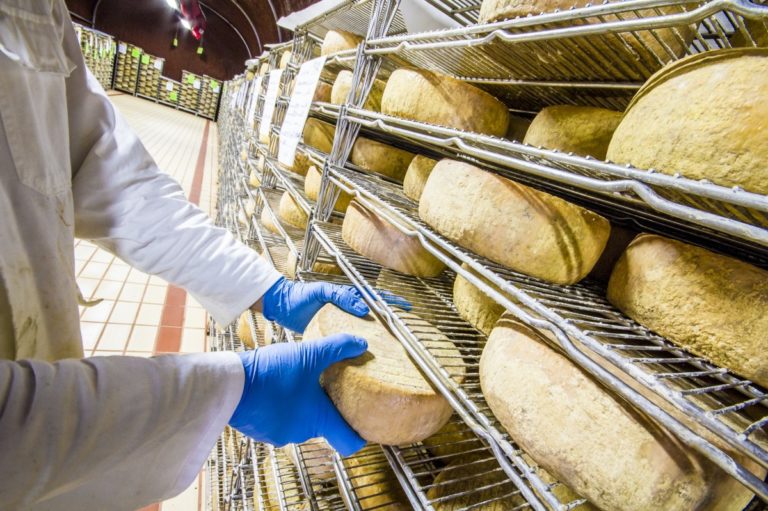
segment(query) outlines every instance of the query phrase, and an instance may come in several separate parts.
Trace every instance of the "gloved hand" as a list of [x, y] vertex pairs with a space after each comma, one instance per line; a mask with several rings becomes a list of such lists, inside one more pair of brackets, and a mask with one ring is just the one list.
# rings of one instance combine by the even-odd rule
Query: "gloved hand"
[[[312, 318], [325, 304], [332, 303], [346, 312], [359, 317], [367, 315], [369, 310], [358, 290], [351, 286], [345, 286], [322, 282], [308, 283], [292, 281], [283, 277], [274, 284], [262, 297], [262, 313], [267, 320], [275, 321], [279, 324], [296, 332], [303, 333]], [[384, 291], [378, 291], [383, 299], [389, 303], [410, 310], [410, 305], [405, 299]]]
[[280, 446], [290, 443], [300, 443], [315, 437], [323, 437], [343, 456], [351, 455], [367, 443], [345, 421], [319, 383], [320, 374], [329, 366], [341, 360], [359, 356], [367, 350], [367, 342], [363, 339], [347, 334], [336, 334], [326, 338], [298, 343], [280, 343], [239, 353], [245, 369], [245, 385], [241, 399], [228, 425], [256, 440]]

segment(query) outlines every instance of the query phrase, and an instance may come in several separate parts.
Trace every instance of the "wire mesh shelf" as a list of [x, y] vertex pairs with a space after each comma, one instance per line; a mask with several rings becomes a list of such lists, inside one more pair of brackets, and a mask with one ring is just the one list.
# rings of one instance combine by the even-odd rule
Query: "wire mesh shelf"
[[[342, 3], [327, 11], [298, 26], [294, 29], [296, 33], [305, 31], [323, 38], [329, 30], [341, 30], [354, 33], [361, 36], [365, 36], [374, 13], [374, 0], [351, 0]], [[389, 33], [395, 34], [405, 32], [406, 28], [402, 15], [398, 12], [391, 26]]]
[[577, 104], [624, 110], [632, 96], [643, 82], [667, 63], [689, 55], [713, 49], [764, 45], [768, 31], [768, 7], [744, 0], [712, 0], [708, 2], [687, 2], [683, 0], [629, 0], [532, 15], [493, 23], [423, 33], [395, 35], [366, 41], [366, 54], [391, 56], [402, 63], [447, 74], [475, 84], [503, 100], [514, 109], [533, 112], [552, 104]]

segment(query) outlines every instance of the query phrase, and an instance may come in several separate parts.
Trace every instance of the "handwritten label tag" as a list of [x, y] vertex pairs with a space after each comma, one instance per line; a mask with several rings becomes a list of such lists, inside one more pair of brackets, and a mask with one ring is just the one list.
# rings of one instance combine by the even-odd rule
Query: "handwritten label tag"
[[118, 49], [119, 53], [124, 54], [128, 53], [127, 52], [127, 46], [125, 43], [121, 43], [118, 45]]
[[163, 63], [163, 61], [159, 59], [156, 59], [153, 64], [156, 69], [162, 71]]
[[303, 131], [314, 95], [326, 58], [324, 55], [306, 62], [302, 65], [296, 77], [294, 89], [280, 132], [278, 156], [278, 161], [284, 165], [292, 167], [294, 163], [296, 149]]
[[279, 91], [280, 79], [283, 71], [278, 69], [271, 72], [269, 78], [267, 89], [265, 97], [264, 108], [259, 129], [259, 140], [264, 143], [268, 143], [272, 124], [272, 119], [275, 109], [277, 96]]
[[201, 88], [201, 84], [200, 80], [194, 80], [193, 85], [193, 86], [195, 90], [199, 90]]
[[165, 85], [166, 90], [168, 91], [172, 91], [173, 89], [173, 83], [171, 82], [166, 82]]
[[247, 126], [253, 129], [255, 116], [258, 100], [258, 96], [261, 90], [262, 82], [262, 76], [258, 76], [252, 84], [249, 100], [247, 118]]

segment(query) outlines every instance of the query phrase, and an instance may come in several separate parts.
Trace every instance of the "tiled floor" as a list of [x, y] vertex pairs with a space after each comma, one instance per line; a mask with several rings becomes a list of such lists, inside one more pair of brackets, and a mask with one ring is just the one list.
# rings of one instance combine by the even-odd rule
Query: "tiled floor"
[[[207, 350], [205, 330], [207, 313], [193, 298], [157, 277], [144, 274], [85, 240], [77, 240], [75, 250], [77, 281], [86, 300], [102, 300], [95, 305], [80, 308], [81, 328], [86, 356], [111, 355], [150, 356], [159, 352], [177, 351], [167, 346], [178, 346], [178, 351], [184, 353], [199, 352]], [[205, 120], [145, 100], [110, 92], [112, 101], [122, 113], [162, 170], [180, 182], [188, 197], [191, 193], [206, 124]], [[215, 203], [217, 133], [215, 124], [209, 123], [201, 186], [199, 190], [199, 206], [212, 216]], [[202, 478], [198, 478], [187, 490], [174, 499], [147, 508], [166, 511], [202, 509], [201, 489]], [[168, 343], [160, 332], [173, 331], [180, 339], [180, 343]]]

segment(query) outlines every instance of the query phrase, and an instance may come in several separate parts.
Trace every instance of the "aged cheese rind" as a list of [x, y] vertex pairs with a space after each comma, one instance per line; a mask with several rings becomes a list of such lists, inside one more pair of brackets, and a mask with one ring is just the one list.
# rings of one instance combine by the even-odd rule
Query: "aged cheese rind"
[[452, 457], [460, 456], [475, 450], [482, 448], [483, 444], [471, 431], [465, 424], [458, 422], [459, 419], [451, 419], [448, 423], [433, 435], [423, 440], [422, 443], [430, 452], [433, 456], [441, 458], [443, 462], [449, 463]]
[[435, 511], [460, 511], [468, 508], [486, 511], [507, 511], [527, 503], [519, 493], [511, 494], [517, 490], [507, 476], [501, 469], [495, 460], [481, 461], [470, 457], [455, 460], [441, 471], [435, 479], [432, 486], [427, 492], [427, 498], [434, 502], [433, 507]]
[[297, 149], [296, 154], [295, 152], [294, 162], [292, 166], [287, 169], [291, 170], [291, 171], [300, 175], [306, 175], [312, 163], [309, 157], [302, 151]]
[[434, 168], [427, 182], [419, 204], [419, 217], [437, 231], [460, 245], [511, 269], [558, 284], [573, 284], [586, 276], [599, 258], [609, 236], [610, 224], [606, 219], [588, 210], [465, 163], [443, 159]]
[[[454, 282], [453, 293], [454, 304], [460, 316], [480, 331], [486, 335], [490, 334], [496, 322], [506, 309], [459, 274], [458, 273]], [[462, 264], [463, 268], [467, 268], [466, 264]]]
[[[252, 334], [249, 324], [248, 316], [252, 313], [245, 311], [239, 316], [236, 331], [238, 338], [242, 341], [244, 345], [251, 349], [255, 348], [257, 343]], [[264, 341], [264, 345], [272, 344], [272, 328], [263, 317], [259, 316], [255, 321], [255, 324], [257, 335], [261, 335]]]
[[305, 144], [318, 150], [325, 153], [330, 153], [331, 151], [335, 134], [335, 126], [320, 120], [313, 118], [307, 118], [303, 132], [303, 139]]
[[261, 186], [261, 182], [257, 174], [255, 169], [251, 169], [250, 173], [249, 174], [249, 186], [253, 188], [257, 188]]
[[416, 155], [409, 164], [403, 183], [403, 190], [406, 196], [417, 202], [419, 201], [425, 185], [428, 178], [437, 161], [422, 155]]
[[[313, 264], [312, 271], [318, 273], [323, 273], [337, 275], [343, 275], [343, 272], [339, 266], [334, 263], [320, 261], [318, 260]], [[292, 250], [288, 253], [286, 265], [286, 273], [289, 278], [295, 279], [298, 266], [297, 254]]]
[[622, 117], [622, 113], [615, 111], [601, 108], [564, 105], [545, 107], [534, 119], [527, 131], [523, 143], [539, 147], [573, 153], [582, 156], [591, 156], [601, 160], [605, 158], [606, 152], [612, 136]]
[[[308, 198], [312, 200], [317, 201], [319, 194], [322, 176], [322, 172], [313, 165], [309, 169], [306, 175], [304, 185], [305, 192]], [[341, 191], [334, 205], [334, 211], [345, 212], [352, 199], [352, 196], [342, 191]]]
[[298, 205], [294, 199], [288, 191], [285, 191], [280, 200], [278, 208], [278, 216], [289, 225], [299, 228], [306, 228], [308, 220], [308, 216], [302, 207]]
[[[313, 481], [328, 481], [332, 480], [336, 477], [333, 465], [333, 457], [334, 451], [323, 438], [311, 438], [296, 448], [301, 449], [304, 462], [308, 474]], [[289, 444], [280, 449], [287, 457], [294, 466], [299, 470], [299, 461], [292, 444]]]
[[358, 137], [353, 146], [349, 157], [350, 162], [362, 168], [379, 174], [399, 182], [403, 181], [409, 165], [414, 158], [414, 154], [410, 152], [376, 141], [362, 137]]
[[382, 99], [382, 113], [389, 115], [500, 137], [504, 136], [508, 128], [509, 116], [507, 107], [500, 101], [481, 89], [447, 76], [424, 70], [401, 68], [392, 73], [387, 83]]
[[329, 30], [325, 36], [321, 48], [321, 55], [324, 56], [330, 55], [342, 51], [356, 49], [358, 45], [364, 39], [360, 36], [343, 30]]
[[331, 102], [333, 86], [329, 84], [322, 81], [319, 81], [314, 93], [313, 98], [313, 102]]
[[[330, 102], [334, 104], [342, 104], [346, 103], [348, 95], [353, 83], [353, 72], [348, 70], [343, 70], [339, 72], [333, 85]], [[377, 112], [381, 111], [381, 100], [385, 87], [385, 82], [379, 80], [375, 80], [372, 86], [363, 108]]]
[[352, 457], [343, 458], [343, 463], [354, 488], [354, 493], [362, 510], [391, 511], [413, 511], [409, 501], [379, 446], [369, 446]]
[[768, 193], [768, 71], [768, 48], [754, 48], [712, 51], [686, 58], [669, 65], [651, 77], [636, 95], [616, 131], [608, 149], [607, 158], [616, 163], [629, 163], [641, 169], [654, 169], [667, 174], [679, 173], [691, 179], [706, 179], [723, 186], [740, 186], [748, 191], [764, 194]]
[[629, 317], [690, 351], [755, 382], [768, 387], [768, 272], [741, 261], [714, 253], [702, 248], [657, 236], [645, 234], [637, 237], [629, 246], [615, 266], [608, 285], [608, 300]]
[[342, 236], [344, 241], [354, 250], [365, 257], [385, 267], [411, 275], [423, 277], [434, 277], [438, 275], [445, 269], [445, 265], [426, 250], [421, 244], [417, 238], [406, 236], [390, 223], [367, 210], [356, 202], [352, 201], [347, 209], [342, 228]]
[[268, 208], [264, 207], [262, 210], [260, 217], [260, 222], [266, 229], [275, 234], [280, 234], [280, 231], [275, 223], [273, 218], [271, 214], [269, 213]]
[[288, 65], [290, 61], [292, 56], [292, 52], [289, 50], [285, 50], [281, 55], [279, 62], [279, 66], [278, 64], [279, 69], [285, 69]]
[[633, 410], [624, 402], [613, 396], [563, 356], [548, 346], [536, 332], [505, 316], [499, 322], [489, 338], [480, 361], [480, 377], [483, 394], [495, 415], [525, 452], [549, 472], [602, 509], [643, 511], [699, 509], [709, 495], [708, 479], [713, 475], [713, 468], [684, 447], [679, 441]]
[[[448, 420], [452, 413], [452, 409], [444, 397], [432, 387], [409, 357], [400, 342], [380, 323], [371, 314], [362, 319], [351, 315], [330, 304], [320, 309], [305, 330], [303, 337], [304, 341], [344, 332], [366, 339], [368, 343], [368, 351], [360, 357], [331, 365], [321, 376], [322, 385], [347, 422], [367, 441], [390, 445], [397, 445], [418, 442], [438, 431]], [[433, 327], [430, 333], [426, 327], [423, 335], [441, 340], [444, 347], [441, 351], [446, 359], [459, 356], [458, 350], [445, 347], [451, 343]]]

